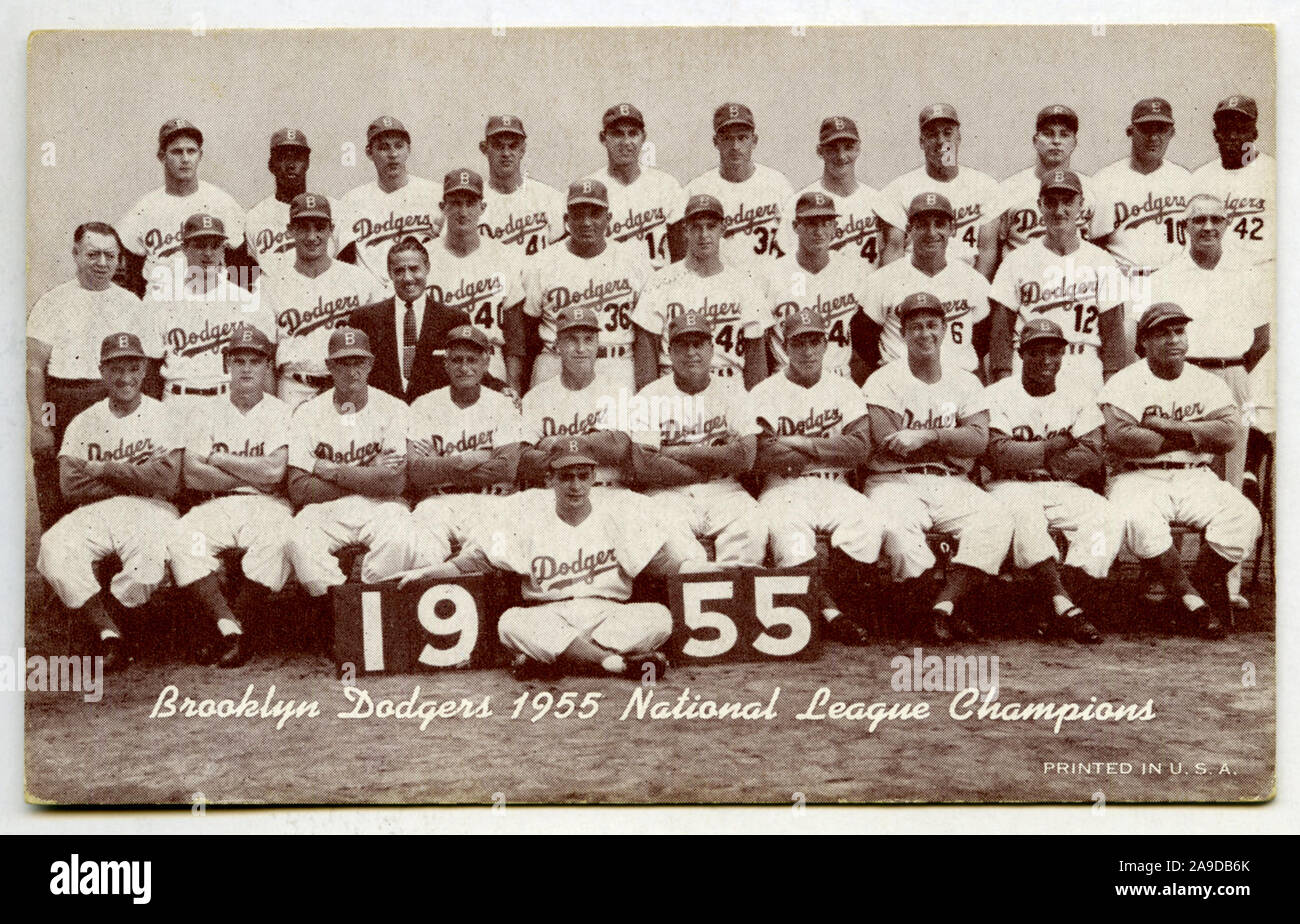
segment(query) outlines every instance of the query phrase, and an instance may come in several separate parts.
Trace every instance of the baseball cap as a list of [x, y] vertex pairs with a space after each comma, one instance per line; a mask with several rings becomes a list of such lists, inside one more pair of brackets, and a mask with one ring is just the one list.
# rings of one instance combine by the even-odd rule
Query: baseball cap
[[195, 238], [204, 237], [219, 237], [223, 239], [227, 238], [221, 219], [202, 213], [192, 215], [186, 219], [182, 226], [182, 241], [185, 242]]
[[1055, 104], [1043, 108], [1038, 114], [1036, 120], [1036, 130], [1041, 129], [1044, 124], [1053, 121], [1062, 121], [1068, 126], [1071, 132], [1078, 133], [1078, 116], [1070, 107], [1059, 104]]
[[515, 115], [495, 115], [489, 117], [485, 130], [485, 137], [490, 137], [496, 134], [505, 133], [512, 133], [526, 138], [526, 133], [522, 121]]
[[949, 200], [941, 194], [935, 193], [921, 193], [914, 197], [908, 208], [907, 215], [909, 219], [916, 215], [928, 212], [936, 212], [945, 214], [950, 218], [955, 218], [955, 212]]
[[1082, 186], [1079, 177], [1072, 171], [1059, 169], [1051, 171], [1043, 176], [1040, 186], [1040, 194], [1050, 189], [1066, 189], [1082, 195]]
[[1169, 302], [1163, 302], [1153, 305], [1144, 312], [1137, 324], [1137, 334], [1139, 338], [1150, 331], [1168, 323], [1179, 322], [1185, 323], [1193, 320], [1177, 304]]
[[668, 326], [669, 341], [670, 343], [679, 336], [689, 333], [701, 333], [712, 338], [712, 327], [707, 317], [695, 310], [688, 310], [673, 317]]
[[1054, 340], [1063, 343], [1067, 341], [1060, 326], [1046, 318], [1035, 318], [1025, 323], [1020, 332], [1020, 347], [1021, 353], [1032, 342], [1044, 340]]
[[346, 326], [336, 328], [329, 337], [327, 359], [331, 360], [354, 356], [373, 357], [370, 347], [368, 336], [364, 331]]
[[1162, 98], [1148, 98], [1139, 101], [1133, 107], [1131, 115], [1131, 124], [1137, 124], [1143, 122], [1162, 122], [1170, 124], [1174, 123], [1171, 104]]
[[557, 315], [555, 326], [557, 336], [570, 329], [579, 328], [585, 328], [599, 331], [600, 323], [596, 312], [589, 308], [581, 306], [571, 306], [560, 310]]
[[930, 313], [942, 317], [946, 317], [945, 311], [940, 301], [933, 295], [927, 292], [917, 292], [906, 297], [898, 308], [898, 314], [901, 324], [905, 325], [907, 320], [912, 316], [919, 313]]
[[782, 330], [783, 338], [787, 343], [796, 336], [809, 332], [826, 333], [826, 324], [825, 319], [821, 311], [808, 308], [802, 308], [786, 315], [782, 322]]
[[100, 363], [124, 357], [147, 358], [143, 350], [139, 337], [134, 334], [123, 332], [118, 332], [105, 337], [101, 345]]
[[447, 173], [444, 178], [443, 196], [460, 191], [470, 191], [482, 199], [483, 193], [483, 179], [477, 172], [467, 168], [458, 168]]
[[307, 217], [321, 217], [332, 220], [330, 204], [326, 197], [317, 193], [304, 192], [294, 197], [290, 204], [290, 210], [289, 219], [290, 223], [300, 218]]
[[645, 123], [642, 114], [637, 107], [629, 103], [621, 103], [612, 106], [603, 113], [602, 122], [603, 128], [607, 128], [619, 121], [632, 121], [644, 129]]
[[597, 180], [588, 178], [576, 181], [570, 184], [567, 197], [567, 205], [584, 202], [603, 206], [608, 208], [609, 204], [607, 189], [603, 183]]
[[306, 135], [300, 130], [286, 127], [278, 130], [272, 135], [269, 146], [272, 151], [279, 147], [294, 147], [301, 148], [311, 151]]
[[228, 354], [232, 354], [238, 351], [249, 351], [256, 352], [268, 358], [274, 357], [276, 349], [262, 329], [246, 324], [236, 331], [226, 348]]
[[709, 213], [714, 214], [721, 218], [725, 217], [725, 212], [719, 200], [710, 195], [701, 193], [692, 196], [685, 207], [683, 216], [686, 220], [696, 214]]
[[918, 118], [920, 127], [924, 128], [929, 122], [940, 120], [950, 120], [960, 125], [958, 114], [955, 108], [949, 104], [943, 103], [936, 103], [921, 110]]
[[367, 128], [367, 145], [378, 136], [387, 133], [395, 133], [403, 135], [409, 144], [411, 139], [409, 133], [401, 121], [393, 117], [384, 115], [375, 119]]
[[165, 148], [170, 140], [178, 134], [189, 134], [196, 138], [201, 147], [203, 143], [203, 134], [194, 124], [184, 119], [176, 118], [163, 123], [159, 130], [158, 139], [160, 150]]
[[448, 346], [457, 342], [469, 343], [482, 351], [491, 350], [491, 344], [486, 335], [481, 329], [470, 324], [464, 324], [452, 329], [446, 336], [446, 342]]
[[1221, 114], [1232, 112], [1239, 113], [1246, 116], [1253, 121], [1258, 119], [1258, 110], [1256, 102], [1253, 98], [1241, 95], [1234, 95], [1220, 101], [1215, 108], [1214, 117], [1217, 120]]
[[831, 116], [822, 121], [819, 132], [819, 144], [824, 144], [839, 138], [851, 138], [855, 140], [861, 140], [854, 120], [845, 116]]
[[756, 127], [751, 110], [743, 104], [735, 103], [724, 103], [716, 109], [713, 118], [714, 133], [731, 124], [742, 124], [752, 129]]
[[558, 440], [552, 445], [549, 455], [547, 464], [549, 469], [553, 470], [576, 465], [598, 465], [593, 456], [587, 438], [581, 435], [571, 435]]
[[833, 199], [824, 193], [813, 191], [802, 193], [796, 203], [795, 212], [795, 219], [817, 217], [834, 217], [838, 215]]

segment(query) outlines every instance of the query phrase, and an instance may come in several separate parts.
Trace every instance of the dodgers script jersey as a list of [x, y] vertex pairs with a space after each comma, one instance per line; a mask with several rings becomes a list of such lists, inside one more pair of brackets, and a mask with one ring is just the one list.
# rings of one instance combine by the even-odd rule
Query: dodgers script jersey
[[[413, 442], [427, 440], [432, 442], [434, 450], [439, 456], [449, 456], [477, 450], [493, 450], [524, 441], [522, 419], [512, 400], [491, 389], [481, 389], [479, 399], [469, 407], [461, 408], [451, 399], [450, 387], [436, 390], [420, 397], [409, 408], [407, 439]], [[503, 495], [515, 493], [514, 483], [500, 483], [482, 489], [482, 493]], [[460, 490], [449, 484], [435, 487], [436, 492]]]
[[66, 379], [100, 379], [99, 359], [102, 340], [113, 333], [132, 333], [138, 336], [145, 354], [154, 358], [162, 357], [162, 344], [158, 337], [156, 320], [133, 293], [113, 284], [102, 290], [87, 290], [75, 278], [54, 288], [38, 299], [27, 320], [27, 336], [51, 347], [47, 371], [48, 376]]
[[[1187, 363], [1177, 379], [1167, 380], [1156, 376], [1145, 361], [1138, 361], [1114, 374], [1103, 387], [1098, 398], [1099, 405], [1109, 405], [1128, 414], [1139, 422], [1149, 413], [1177, 421], [1197, 421], [1206, 419], [1225, 408], [1235, 408], [1235, 402], [1227, 383], [1218, 376]], [[1215, 457], [1213, 453], [1178, 449], [1159, 454], [1143, 461], [1162, 461], [1192, 463], [1211, 463]]]
[[524, 256], [534, 256], [564, 237], [566, 232], [564, 220], [566, 208], [564, 195], [552, 187], [525, 176], [521, 185], [509, 194], [499, 192], [486, 183], [483, 190], [484, 209], [479, 220], [480, 234], [503, 245], [518, 247]]
[[784, 175], [769, 167], [755, 163], [754, 172], [746, 181], [734, 182], [724, 179], [716, 167], [697, 177], [687, 185], [682, 207], [691, 196], [699, 194], [713, 195], [724, 208], [724, 230], [720, 250], [722, 262], [741, 268], [759, 260], [772, 260], [785, 253], [779, 242], [782, 210], [794, 195], [793, 188]]
[[[790, 380], [786, 374], [780, 373], [763, 380], [750, 393], [751, 410], [761, 432], [779, 436], [805, 436], [815, 438], [826, 438], [840, 435], [845, 427], [867, 414], [867, 407], [861, 391], [847, 378], [823, 375], [813, 387], [805, 387]], [[851, 471], [844, 468], [809, 466], [798, 476], [791, 478], [769, 473], [764, 483], [764, 490], [802, 478], [814, 477], [844, 482]]]
[[940, 272], [931, 277], [916, 267], [908, 256], [893, 262], [866, 280], [863, 310], [865, 315], [881, 327], [879, 347], [882, 365], [907, 357], [907, 347], [902, 335], [898, 309], [909, 295], [925, 291], [938, 299], [944, 310], [946, 323], [941, 356], [941, 366], [974, 373], [979, 367], [979, 359], [972, 342], [972, 331], [975, 325], [988, 317], [990, 285], [983, 275], [961, 260], [949, 260]]
[[556, 335], [555, 324], [558, 312], [565, 308], [587, 308], [596, 314], [600, 322], [599, 343], [602, 348], [622, 346], [622, 355], [628, 355], [634, 336], [632, 325], [639, 294], [653, 271], [645, 258], [632, 247], [608, 243], [601, 253], [589, 259], [575, 255], [567, 245], [556, 246], [529, 263], [524, 272], [525, 313], [540, 319], [539, 336], [549, 347], [554, 345]]
[[438, 235], [441, 224], [441, 186], [423, 178], [410, 176], [404, 186], [390, 193], [382, 190], [376, 181], [357, 187], [346, 194], [340, 202], [334, 220], [339, 247], [344, 248], [350, 243], [355, 243], [359, 264], [371, 273], [387, 294], [391, 289], [391, 281], [388, 276], [387, 255], [392, 246], [408, 235], [414, 235], [427, 250]]
[[1186, 241], [1184, 218], [1189, 191], [1190, 173], [1180, 165], [1166, 160], [1152, 173], [1142, 174], [1134, 170], [1127, 157], [1098, 171], [1092, 179], [1097, 198], [1099, 232], [1110, 235], [1106, 247], [1126, 270], [1150, 272], [1167, 264], [1184, 250]]
[[[1062, 432], [1079, 440], [1105, 424], [1094, 392], [1058, 377], [1056, 390], [1047, 395], [1033, 396], [1026, 391], [1019, 376], [1009, 376], [987, 388], [985, 394], [990, 414], [990, 429], [999, 431], [1018, 441], [1042, 441]], [[1046, 474], [1045, 468], [1038, 472]]]
[[[259, 458], [269, 456], [288, 446], [291, 414], [288, 404], [271, 395], [263, 395], [260, 400], [245, 413], [233, 404], [227, 396], [217, 396], [207, 400], [203, 406], [203, 413], [190, 422], [191, 426], [185, 451], [205, 460], [216, 450], [238, 456]], [[241, 486], [232, 493], [261, 494], [250, 486]]]
[[[1000, 218], [999, 235], [1006, 250], [1014, 250], [1042, 237], [1046, 231], [1038, 205], [1041, 180], [1034, 167], [1030, 167], [1008, 178], [1001, 183], [995, 214]], [[1080, 236], [1085, 240], [1104, 235], [1109, 228], [1099, 212], [1092, 178], [1073, 170], [1079, 178], [1083, 191], [1083, 202], [1078, 221]]]
[[848, 378], [852, 352], [850, 320], [864, 303], [868, 267], [850, 253], [832, 251], [827, 265], [814, 274], [797, 261], [797, 250], [775, 261], [768, 276], [768, 301], [770, 305], [771, 345], [778, 368], [784, 368], [788, 361], [783, 335], [783, 320], [787, 315], [806, 309], [818, 311], [826, 321], [828, 346], [823, 359], [823, 371]]
[[122, 418], [112, 414], [107, 398], [95, 403], [72, 419], [65, 432], [59, 455], [83, 461], [106, 461], [140, 465], [156, 452], [167, 452], [184, 446], [179, 419], [160, 402], [142, 394], [138, 408]]
[[241, 243], [245, 221], [244, 211], [228, 193], [200, 179], [193, 193], [183, 196], [169, 194], [163, 186], [148, 193], [127, 211], [116, 227], [125, 247], [132, 252], [145, 258], [144, 277], [150, 280], [155, 265], [166, 262], [181, 251], [181, 232], [184, 221], [192, 215], [203, 213], [222, 220], [231, 248], [238, 248]]
[[161, 375], [168, 382], [182, 382], [188, 387], [207, 388], [230, 382], [226, 349], [237, 332], [246, 326], [258, 327], [274, 344], [278, 336], [276, 320], [269, 307], [256, 291], [250, 292], [222, 280], [211, 292], [200, 292], [188, 284], [178, 293], [163, 293], [153, 286], [147, 288], [143, 304], [157, 324], [157, 338], [162, 341], [165, 351]]
[[859, 258], [872, 269], [880, 267], [884, 252], [888, 225], [901, 228], [906, 226], [905, 211], [897, 210], [877, 189], [860, 183], [854, 192], [846, 196], [830, 191], [820, 178], [791, 197], [784, 205], [780, 245], [787, 257], [793, 255], [798, 249], [798, 238], [793, 226], [795, 207], [799, 197], [808, 192], [818, 192], [832, 199], [838, 215], [836, 219], [836, 235], [831, 247], [832, 251]]
[[405, 403], [377, 389], [369, 388], [366, 405], [359, 412], [341, 413], [334, 404], [334, 390], [330, 389], [301, 404], [293, 413], [289, 428], [289, 465], [311, 473], [318, 458], [339, 464], [359, 466], [372, 464], [384, 451], [391, 450], [405, 457], [408, 409]]
[[615, 242], [640, 246], [642, 252], [656, 270], [670, 263], [668, 244], [668, 226], [680, 218], [684, 200], [681, 184], [668, 173], [645, 166], [632, 184], [624, 184], [612, 175], [606, 166], [590, 174], [588, 178], [599, 180], [607, 188], [611, 217], [607, 236]]
[[277, 366], [290, 366], [290, 371], [319, 376], [329, 375], [325, 363], [330, 333], [335, 326], [345, 325], [352, 311], [377, 300], [382, 289], [378, 281], [364, 269], [336, 260], [319, 276], [309, 277], [294, 269], [282, 276], [265, 278], [261, 296], [273, 314], [278, 329]]
[[651, 277], [638, 300], [633, 319], [636, 325], [660, 339], [659, 366], [662, 371], [669, 366], [668, 349], [668, 324], [674, 317], [689, 311], [695, 311], [709, 320], [713, 331], [714, 346], [710, 369], [715, 376], [743, 380], [745, 341], [760, 338], [770, 323], [766, 297], [748, 273], [725, 265], [721, 272], [710, 276], [702, 276], [690, 269], [684, 260], [668, 266]]
[[[868, 378], [862, 390], [865, 403], [898, 414], [902, 419], [902, 426], [909, 429], [955, 428], [962, 420], [989, 410], [989, 402], [984, 388], [975, 376], [962, 370], [945, 370], [940, 380], [934, 383], [924, 382], [913, 375], [907, 362], [894, 362], [880, 368]], [[882, 452], [871, 455], [870, 470], [874, 473], [898, 472], [907, 467], [910, 463], [892, 458]], [[946, 461], [949, 467], [969, 472], [975, 460], [967, 458], [953, 458]]]
[[1253, 263], [1271, 262], [1276, 259], [1278, 217], [1276, 195], [1277, 164], [1272, 156], [1260, 152], [1252, 161], [1235, 170], [1226, 170], [1219, 157], [1197, 169], [1191, 176], [1191, 187], [1195, 193], [1207, 192], [1224, 199], [1230, 220], [1224, 234], [1224, 250], [1237, 249]]
[[939, 193], [948, 199], [955, 212], [955, 234], [948, 246], [947, 254], [950, 259], [960, 259], [973, 267], [978, 253], [978, 236], [981, 227], [993, 217], [1000, 197], [998, 182], [988, 174], [960, 164], [957, 174], [953, 179], [945, 181], [931, 177], [924, 166], [895, 178], [882, 191], [882, 195], [902, 217], [917, 194]]
[[[523, 441], [535, 446], [546, 437], [587, 434], [598, 431], [617, 429], [618, 405], [621, 397], [620, 386], [598, 374], [586, 388], [576, 391], [565, 388], [559, 376], [549, 379], [530, 389], [522, 400]], [[617, 467], [597, 466], [595, 479], [598, 484], [617, 484], [621, 482], [621, 473]]]
[[[271, 194], [248, 211], [244, 231], [247, 249], [265, 273], [282, 274], [293, 268], [296, 258], [296, 252], [294, 240], [289, 230], [289, 205]], [[334, 227], [327, 246], [329, 255], [334, 258], [338, 251], [338, 226]], [[339, 204], [327, 196], [332, 213], [336, 218], [341, 216]]]
[[506, 309], [521, 304], [524, 299], [521, 258], [517, 251], [485, 236], [471, 253], [461, 257], [448, 250], [442, 237], [429, 249], [430, 265], [428, 280], [430, 297], [448, 308], [462, 310], [469, 316], [472, 324], [484, 332], [493, 346], [493, 357], [489, 372], [499, 378], [504, 378], [504, 364], [500, 357], [504, 346], [503, 322]]

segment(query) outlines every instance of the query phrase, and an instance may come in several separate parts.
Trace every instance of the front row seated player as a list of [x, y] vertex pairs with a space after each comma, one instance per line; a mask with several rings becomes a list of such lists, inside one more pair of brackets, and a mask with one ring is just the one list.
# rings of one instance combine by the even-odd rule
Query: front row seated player
[[524, 605], [504, 611], [497, 626], [501, 643], [516, 654], [510, 670], [518, 680], [568, 673], [594, 673], [643, 679], [651, 669], [655, 680], [661, 679], [669, 663], [659, 649], [672, 633], [670, 610], [659, 602], [629, 603], [634, 578], [643, 571], [666, 575], [686, 571], [711, 570], [714, 566], [702, 559], [685, 563], [671, 552], [666, 536], [653, 519], [628, 516], [621, 492], [592, 492], [597, 463], [585, 436], [568, 436], [552, 443], [548, 455], [547, 488], [522, 492], [504, 500], [495, 519], [480, 521], [468, 545], [452, 560], [403, 573], [402, 586], [417, 580], [450, 578], [462, 574], [498, 569], [521, 575]]

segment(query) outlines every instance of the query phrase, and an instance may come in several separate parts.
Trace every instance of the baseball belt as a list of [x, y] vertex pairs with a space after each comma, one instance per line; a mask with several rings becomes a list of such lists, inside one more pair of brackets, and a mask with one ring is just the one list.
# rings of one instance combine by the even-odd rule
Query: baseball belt
[[1139, 463], [1131, 462], [1126, 464], [1123, 471], [1150, 470], [1184, 470], [1200, 468], [1211, 468], [1208, 462], [1182, 462], [1164, 461], [1160, 462]]
[[167, 388], [167, 392], [174, 395], [189, 395], [212, 396], [228, 393], [229, 388], [229, 383], [222, 383], [216, 386], [205, 388], [197, 388], [168, 383]]
[[1244, 358], [1239, 357], [1237, 358], [1189, 358], [1186, 360], [1195, 366], [1204, 369], [1223, 369], [1235, 367], [1244, 367], [1245, 363]]
[[940, 463], [928, 463], [905, 467], [896, 471], [915, 474], [953, 475], [964, 474], [959, 470]]
[[626, 356], [630, 354], [631, 348], [625, 345], [615, 345], [607, 347], [599, 347], [597, 351], [597, 358], [601, 359], [606, 358], [617, 358]]
[[313, 388], [327, 388], [332, 386], [332, 379], [328, 376], [321, 376], [295, 372], [290, 372], [289, 377], [295, 381]]
[[1039, 482], [1054, 481], [1058, 480], [1055, 476], [1048, 472], [1042, 471], [1025, 471], [1013, 473], [1009, 476], [1014, 480], [1029, 482]]

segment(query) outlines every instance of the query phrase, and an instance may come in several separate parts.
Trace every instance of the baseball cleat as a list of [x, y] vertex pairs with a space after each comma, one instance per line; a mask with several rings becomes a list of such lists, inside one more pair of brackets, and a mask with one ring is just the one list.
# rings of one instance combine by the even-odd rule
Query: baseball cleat
[[825, 629], [826, 636], [845, 645], [854, 646], [864, 646], [871, 643], [871, 638], [863, 627], [846, 616], [842, 615], [828, 622]]
[[102, 669], [104, 673], [116, 672], [124, 669], [128, 663], [128, 658], [126, 654], [122, 637], [118, 636], [109, 636], [100, 640], [100, 652], [102, 659]]
[[223, 638], [224, 650], [217, 662], [219, 668], [231, 668], [239, 666], [247, 662], [251, 653], [247, 640], [243, 633], [234, 633]]
[[525, 681], [543, 679], [549, 675], [551, 666], [532, 658], [520, 652], [512, 661], [509, 669], [512, 677], [518, 681]]
[[954, 634], [949, 623], [951, 618], [942, 610], [934, 609], [932, 613], [931, 634], [934, 641], [945, 644], [954, 640]]
[[1226, 627], [1213, 611], [1211, 606], [1200, 607], [1195, 612], [1197, 631], [1201, 636], [1212, 639], [1221, 639], [1227, 636]]
[[969, 641], [977, 640], [979, 636], [978, 632], [970, 621], [958, 615], [954, 615], [950, 620], [949, 624], [953, 633], [958, 640]]
[[[658, 650], [642, 653], [623, 655], [626, 665], [625, 676], [632, 680], [642, 681], [659, 682], [666, 676], [669, 665], [668, 657]], [[648, 677], [644, 668], [648, 665], [652, 665], [652, 672]]]
[[1231, 594], [1230, 601], [1232, 609], [1238, 611], [1248, 611], [1250, 608], [1250, 600], [1238, 592], [1237, 594]]
[[1086, 617], [1082, 609], [1076, 606], [1065, 613], [1060, 618], [1069, 636], [1077, 642], [1084, 644], [1099, 644], [1104, 640], [1102, 635]]

